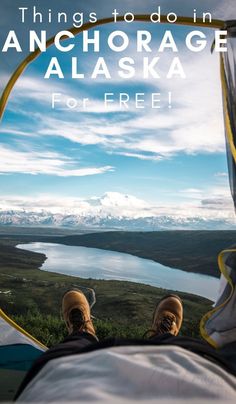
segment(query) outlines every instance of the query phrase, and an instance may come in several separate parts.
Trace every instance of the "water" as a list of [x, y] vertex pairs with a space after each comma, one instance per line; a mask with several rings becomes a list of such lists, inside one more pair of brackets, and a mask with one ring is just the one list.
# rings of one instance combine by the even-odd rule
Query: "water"
[[150, 285], [167, 289], [191, 293], [215, 300], [219, 286], [219, 280], [213, 277], [205, 275], [190, 273], [180, 270], [167, 267], [151, 260], [139, 258], [128, 254], [92, 248], [72, 246], [67, 246], [59, 244], [36, 242], [35, 243], [23, 244], [17, 245], [18, 248], [45, 254], [47, 258], [40, 269], [46, 271], [53, 272], [85, 278], [122, 280], [136, 282]]

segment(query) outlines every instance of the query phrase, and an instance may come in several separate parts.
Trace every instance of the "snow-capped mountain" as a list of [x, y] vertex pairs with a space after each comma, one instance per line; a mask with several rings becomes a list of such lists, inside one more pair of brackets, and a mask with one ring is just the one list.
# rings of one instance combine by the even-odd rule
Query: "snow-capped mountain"
[[14, 199], [2, 201], [0, 205], [0, 225], [28, 226], [44, 226], [67, 227], [79, 229], [108, 229], [131, 230], [142, 230], [146, 231], [159, 230], [184, 229], [232, 229], [236, 228], [233, 218], [223, 213], [219, 214], [218, 210], [213, 211], [204, 207], [204, 211], [199, 211], [190, 206], [177, 209], [174, 207], [169, 207], [167, 213], [167, 208], [162, 206], [152, 206], [148, 203], [131, 195], [127, 195], [116, 192], [108, 192], [100, 197], [94, 197], [86, 199], [79, 199], [64, 198], [50, 200], [50, 198], [27, 199]]

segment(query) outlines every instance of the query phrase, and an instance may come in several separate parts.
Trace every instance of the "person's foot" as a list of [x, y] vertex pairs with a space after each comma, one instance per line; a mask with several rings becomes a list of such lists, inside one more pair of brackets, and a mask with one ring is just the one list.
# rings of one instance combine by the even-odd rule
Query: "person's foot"
[[182, 324], [183, 318], [183, 306], [180, 298], [176, 295], [168, 295], [163, 298], [160, 301], [157, 305], [153, 315], [152, 328], [149, 333], [150, 337], [154, 336], [158, 336], [167, 333], [169, 333], [175, 336], [178, 335], [180, 329]]
[[82, 332], [86, 332], [95, 336], [96, 335], [91, 318], [90, 309], [89, 304], [85, 296], [81, 291], [77, 290], [72, 290], [64, 294], [62, 301], [62, 310], [63, 318], [66, 324], [68, 331], [69, 335], [72, 334], [76, 334]]

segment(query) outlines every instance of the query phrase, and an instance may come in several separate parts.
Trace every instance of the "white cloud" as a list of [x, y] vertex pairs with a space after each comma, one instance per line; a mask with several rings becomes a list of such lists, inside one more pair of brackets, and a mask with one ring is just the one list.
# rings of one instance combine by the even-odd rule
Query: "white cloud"
[[217, 172], [215, 175], [215, 177], [222, 178], [228, 178], [228, 173], [226, 172]]
[[229, 219], [235, 222], [235, 215], [233, 203], [231, 194], [228, 186], [213, 185], [213, 186], [200, 189], [190, 189], [192, 188], [181, 190], [180, 194], [184, 196], [189, 201], [186, 205], [187, 212], [199, 212], [196, 214], [202, 217], [222, 218], [224, 217]]
[[178, 220], [190, 218], [196, 218], [206, 220], [226, 220], [235, 224], [235, 216], [232, 201], [228, 191], [224, 188], [209, 188], [204, 190], [196, 189], [185, 190], [186, 198], [183, 202], [178, 203], [173, 199], [172, 203], [167, 203], [163, 204], [158, 201], [154, 204], [131, 195], [123, 194], [116, 192], [108, 192], [101, 196], [96, 196], [88, 198], [59, 197], [56, 195], [40, 195], [33, 197], [5, 196], [1, 197], [0, 208], [3, 211], [12, 210], [16, 211], [37, 212], [48, 212], [53, 214], [72, 215], [77, 215], [83, 217], [92, 217], [97, 216], [101, 218], [106, 217], [131, 218], [135, 219], [140, 218], [155, 217], [159, 218], [164, 217], [170, 217], [174, 220]]
[[0, 146], [0, 174], [20, 173], [36, 175], [39, 174], [52, 175], [64, 177], [71, 176], [85, 176], [101, 174], [114, 170], [114, 168], [110, 166], [94, 167], [76, 168], [77, 163], [70, 158], [58, 153], [27, 151], [17, 151], [8, 147]]
[[220, 185], [216, 184], [209, 187], [201, 188], [189, 188], [181, 190], [180, 189], [180, 194], [184, 195], [185, 197], [195, 199], [202, 200], [211, 198], [212, 200], [223, 199], [227, 200], [231, 202], [232, 201], [230, 192], [230, 188], [226, 185]]
[[163, 158], [162, 156], [154, 155], [148, 155], [135, 153], [121, 152], [112, 152], [108, 153], [111, 154], [119, 155], [127, 157], [136, 158], [142, 160], [160, 161], [164, 159]]
[[[134, 100], [131, 100], [129, 110], [119, 109], [118, 102], [114, 103], [110, 111], [106, 110], [103, 102], [92, 97], [86, 113], [75, 111], [62, 110], [60, 114], [53, 113], [41, 115], [36, 108], [36, 104], [30, 116], [34, 119], [35, 125], [32, 132], [40, 136], [59, 136], [83, 145], [99, 145], [109, 152], [126, 153], [127, 156], [139, 158], [146, 153], [152, 153], [154, 161], [161, 157], [168, 158], [172, 155], [180, 153], [194, 154], [199, 153], [223, 153], [225, 148], [218, 56], [206, 52], [200, 55], [180, 54], [187, 74], [187, 80], [164, 80], [160, 82], [153, 80], [149, 82], [153, 90], [149, 89], [145, 95], [146, 101], [146, 108], [142, 110], [135, 109]], [[37, 79], [31, 77], [20, 79], [16, 89], [16, 102], [20, 102], [19, 94], [24, 94], [33, 97], [32, 104], [39, 96], [39, 102], [48, 102], [48, 95], [54, 86], [46, 83], [43, 79], [41, 85]], [[158, 110], [150, 108], [150, 91], [160, 91], [164, 99], [162, 108]], [[11, 128], [14, 135], [18, 131], [26, 134], [30, 133], [30, 129], [17, 128], [13, 125], [6, 128], [9, 134]], [[167, 92], [172, 90], [172, 110], [168, 109], [166, 103]], [[78, 90], [65, 85], [60, 91], [67, 92], [74, 96]], [[123, 91], [126, 86], [123, 82]], [[144, 80], [141, 84], [147, 84]], [[112, 117], [108, 112], [113, 113]], [[103, 113], [102, 117], [98, 113]]]
[[15, 129], [9, 126], [10, 127], [6, 126], [3, 128], [5, 129], [1, 128], [0, 129], [0, 133], [11, 135], [23, 136], [27, 137], [31, 137], [32, 135], [32, 133], [29, 133]]
[[[192, 16], [194, 7], [196, 8], [200, 17], [203, 11], [211, 11], [214, 18], [222, 18], [228, 20], [236, 19], [235, 0], [205, 0], [203, 3], [195, 0], [184, 0], [172, 2], [174, 0], [159, 0], [158, 3], [151, 0], [131, 0], [107, 2], [107, 0], [93, 1], [95, 0], [86, 1], [80, 0], [79, 5], [79, 10], [84, 12], [85, 21], [88, 21], [88, 13], [92, 11], [96, 11], [99, 18], [110, 17], [113, 10], [117, 8], [121, 14], [126, 12], [131, 11], [137, 14], [148, 14], [157, 10], [157, 6], [161, 5], [161, 12], [164, 14], [172, 11], [176, 12], [179, 16]], [[0, 25], [2, 28], [2, 32], [8, 32], [14, 26], [21, 42], [24, 44], [28, 43], [27, 33], [32, 29], [40, 30], [41, 26], [32, 22], [32, 18], [27, 18], [24, 24], [21, 24], [19, 16], [14, 2], [10, 2], [7, 0], [1, 0], [1, 16]], [[78, 7], [76, 3], [70, 2], [67, 0], [60, 0], [60, 4], [59, 9], [52, 7], [53, 14], [60, 9], [68, 13], [68, 22], [65, 24], [57, 24], [56, 19], [56, 12], [53, 16], [54, 20], [54, 24], [47, 24], [45, 16], [44, 30], [46, 27], [49, 38], [59, 30], [66, 29], [73, 25], [71, 17], [74, 12], [78, 11]], [[21, 53], [13, 52], [9, 54], [7, 63], [5, 69], [8, 73], [8, 78], [23, 58]], [[47, 17], [49, 4], [47, 0], [41, 0], [39, 8]], [[4, 62], [1, 66], [3, 70]], [[30, 4], [29, 6], [29, 15], [30, 13]]]

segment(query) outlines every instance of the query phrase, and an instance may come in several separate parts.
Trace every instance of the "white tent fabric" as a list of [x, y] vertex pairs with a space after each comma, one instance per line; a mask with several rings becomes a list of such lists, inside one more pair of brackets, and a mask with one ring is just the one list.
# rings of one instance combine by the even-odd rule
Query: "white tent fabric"
[[219, 296], [216, 301], [214, 309], [212, 310], [203, 317], [201, 323], [201, 331], [202, 335], [209, 343], [217, 348], [236, 341], [236, 319], [235, 315], [236, 311], [236, 291], [235, 287], [236, 283], [236, 249], [229, 249], [221, 252], [218, 258], [219, 266], [221, 273]]
[[34, 360], [44, 352], [47, 348], [42, 344], [32, 337], [15, 323], [0, 309], [0, 401], [7, 400], [12, 400], [17, 390], [27, 371], [31, 366]]
[[0, 310], [0, 346], [18, 344], [28, 344], [36, 348], [36, 349], [45, 350], [45, 348], [42, 344], [38, 342], [32, 337], [24, 331], [22, 329], [20, 332], [20, 328], [14, 323], [5, 315], [1, 309]]

